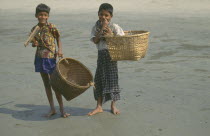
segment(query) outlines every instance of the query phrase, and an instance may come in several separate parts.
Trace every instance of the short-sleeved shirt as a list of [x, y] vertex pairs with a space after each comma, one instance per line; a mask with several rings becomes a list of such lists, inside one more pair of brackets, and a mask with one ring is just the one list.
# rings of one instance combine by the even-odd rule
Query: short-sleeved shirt
[[[114, 35], [118, 35], [122, 36], [125, 35], [123, 29], [117, 24], [113, 24], [113, 30], [112, 30], [114, 34]], [[98, 44], [96, 44], [97, 49], [100, 50], [107, 49], [107, 45], [105, 40], [100, 40]], [[89, 40], [93, 41], [93, 39], [96, 35], [97, 32], [96, 27], [97, 26], [93, 26], [91, 33], [91, 39]]]
[[[55, 25], [51, 23], [45, 23], [47, 24], [43, 26], [36, 35], [35, 38], [38, 42], [39, 46], [37, 47], [36, 54], [35, 56], [41, 58], [55, 58], [56, 48], [56, 46], [55, 39], [60, 37], [60, 33], [59, 32]], [[32, 29], [32, 32], [33, 30], [36, 26], [35, 25]]]

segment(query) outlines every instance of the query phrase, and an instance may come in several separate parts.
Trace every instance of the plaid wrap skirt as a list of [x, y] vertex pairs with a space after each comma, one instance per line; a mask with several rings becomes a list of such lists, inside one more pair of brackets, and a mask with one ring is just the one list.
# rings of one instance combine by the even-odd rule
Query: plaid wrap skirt
[[118, 83], [118, 74], [117, 61], [111, 61], [111, 58], [109, 53], [107, 49], [103, 49], [105, 50], [98, 50], [98, 54], [97, 67], [94, 80], [95, 84], [94, 95], [95, 101], [96, 99], [97, 101], [100, 96], [102, 98], [102, 102], [104, 103], [109, 100], [115, 101], [120, 100], [120, 89]]

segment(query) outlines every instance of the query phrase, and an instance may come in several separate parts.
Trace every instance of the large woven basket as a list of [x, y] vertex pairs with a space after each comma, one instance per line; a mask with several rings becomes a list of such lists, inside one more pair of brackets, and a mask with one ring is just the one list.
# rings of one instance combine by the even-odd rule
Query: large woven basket
[[93, 77], [91, 73], [88, 69], [88, 68], [78, 61], [71, 58], [64, 58], [60, 60], [59, 60], [56, 65], [56, 69], [53, 72], [51, 76], [51, 83], [53, 90], [58, 92], [62, 94], [67, 101], [69, 101], [78, 96], [84, 92], [91, 86], [93, 81]]
[[108, 49], [112, 60], [114, 61], [127, 60], [138, 60], [142, 58], [146, 55], [147, 47], [148, 49], [148, 44], [149, 32], [147, 31], [125, 31], [125, 35], [123, 36], [106, 36], [105, 38], [108, 45]]

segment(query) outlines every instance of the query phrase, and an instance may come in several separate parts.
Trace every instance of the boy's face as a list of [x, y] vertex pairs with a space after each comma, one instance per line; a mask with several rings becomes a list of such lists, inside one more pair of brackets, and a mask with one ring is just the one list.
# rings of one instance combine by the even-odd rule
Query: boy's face
[[40, 12], [36, 14], [36, 18], [38, 19], [39, 23], [43, 24], [47, 23], [48, 17], [49, 19], [49, 14], [46, 12]]
[[109, 23], [112, 17], [112, 15], [106, 10], [101, 10], [98, 14], [99, 19], [102, 23], [104, 20], [107, 20]]

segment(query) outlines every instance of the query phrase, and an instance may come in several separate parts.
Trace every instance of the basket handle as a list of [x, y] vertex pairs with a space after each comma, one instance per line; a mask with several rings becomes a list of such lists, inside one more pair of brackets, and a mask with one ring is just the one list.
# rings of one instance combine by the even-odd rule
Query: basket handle
[[[62, 56], [57, 58], [59, 58], [59, 61], [65, 57]], [[67, 58], [64, 59], [65, 63], [69, 64], [69, 62], [65, 59]]]
[[65, 63], [69, 64], [69, 62], [65, 59], [64, 58]]
[[63, 57], [58, 57], [60, 61]]
[[95, 91], [95, 83], [93, 82], [91, 82], [86, 85], [90, 86], [88, 87], [93, 86], [93, 87]]

